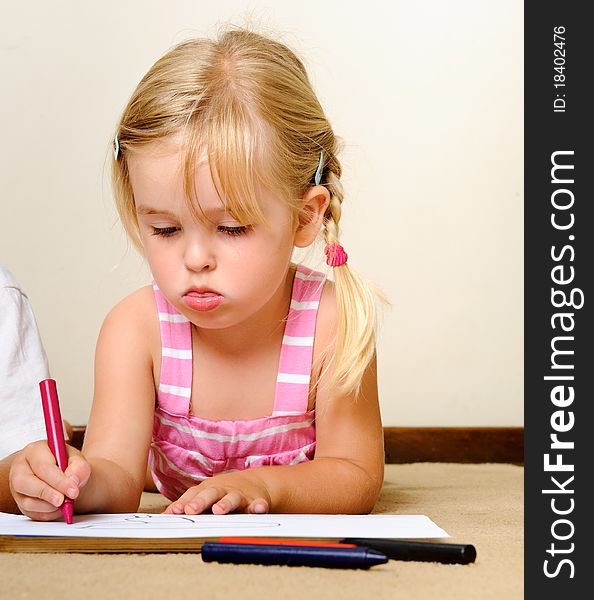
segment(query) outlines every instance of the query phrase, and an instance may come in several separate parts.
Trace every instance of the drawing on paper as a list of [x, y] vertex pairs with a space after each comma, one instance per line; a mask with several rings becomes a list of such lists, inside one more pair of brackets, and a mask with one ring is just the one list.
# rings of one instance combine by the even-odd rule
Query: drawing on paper
[[252, 528], [256, 529], [267, 528], [276, 528], [282, 525], [278, 522], [262, 522], [247, 518], [243, 520], [235, 520], [227, 522], [219, 519], [215, 522], [208, 522], [208, 516], [202, 515], [175, 515], [153, 514], [123, 514], [121, 515], [109, 515], [103, 518], [99, 517], [92, 521], [77, 521], [75, 517], [74, 528], [82, 529], [127, 530], [136, 527], [140, 527], [144, 529], [193, 530], [199, 529], [198, 534], [201, 530], [214, 528], [219, 529]]

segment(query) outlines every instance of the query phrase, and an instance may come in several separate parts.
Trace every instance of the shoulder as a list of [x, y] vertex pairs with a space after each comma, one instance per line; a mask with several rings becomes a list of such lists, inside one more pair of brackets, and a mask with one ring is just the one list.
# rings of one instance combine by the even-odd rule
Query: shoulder
[[105, 317], [99, 336], [98, 347], [104, 342], [109, 343], [126, 339], [126, 346], [131, 349], [142, 345], [150, 349], [155, 341], [155, 336], [159, 336], [159, 332], [156, 305], [152, 286], [148, 285], [141, 288], [128, 295], [114, 306]]
[[120, 301], [110, 310], [105, 319], [104, 324], [116, 324], [126, 328], [131, 327], [133, 328], [146, 323], [152, 318], [154, 321], [156, 309], [156, 304], [153, 291], [152, 286], [148, 285], [133, 292]]

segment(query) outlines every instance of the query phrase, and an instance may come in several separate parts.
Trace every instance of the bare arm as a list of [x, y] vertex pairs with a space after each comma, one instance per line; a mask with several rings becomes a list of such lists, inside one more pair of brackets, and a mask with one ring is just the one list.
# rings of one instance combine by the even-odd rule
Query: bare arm
[[152, 360], [148, 346], [147, 331], [151, 330], [147, 320], [156, 312], [150, 310], [149, 290], [142, 288], [127, 298], [114, 308], [106, 318], [98, 339], [95, 361], [95, 384], [93, 404], [82, 452], [91, 467], [91, 476], [76, 501], [75, 508], [77, 512], [132, 512], [137, 509], [144, 484], [155, 397], [152, 369]]
[[337, 398], [318, 398], [316, 413], [316, 453], [314, 461], [286, 467], [265, 467], [255, 471], [254, 475], [262, 478], [270, 492], [272, 504], [276, 512], [301, 513], [365, 513], [371, 511], [377, 500], [383, 483], [384, 461], [383, 434], [378, 403], [375, 359], [365, 373], [360, 395]]

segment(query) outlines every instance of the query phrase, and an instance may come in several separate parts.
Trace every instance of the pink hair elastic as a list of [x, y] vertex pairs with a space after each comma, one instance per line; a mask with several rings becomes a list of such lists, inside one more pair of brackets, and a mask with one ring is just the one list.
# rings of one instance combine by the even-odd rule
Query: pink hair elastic
[[328, 244], [325, 249], [326, 261], [329, 266], [335, 267], [343, 265], [347, 262], [348, 256], [344, 249], [341, 245], [337, 243]]

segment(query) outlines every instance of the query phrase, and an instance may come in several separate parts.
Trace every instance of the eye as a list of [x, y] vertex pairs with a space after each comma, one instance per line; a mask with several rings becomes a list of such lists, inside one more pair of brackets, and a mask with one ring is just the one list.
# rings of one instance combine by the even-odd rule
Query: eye
[[152, 226], [152, 235], [164, 237], [170, 237], [179, 231], [181, 228], [172, 226], [168, 227], [159, 228]]
[[221, 225], [217, 227], [217, 231], [225, 234], [231, 236], [238, 236], [243, 235], [252, 230], [253, 226], [249, 225], [245, 226], [227, 226]]

